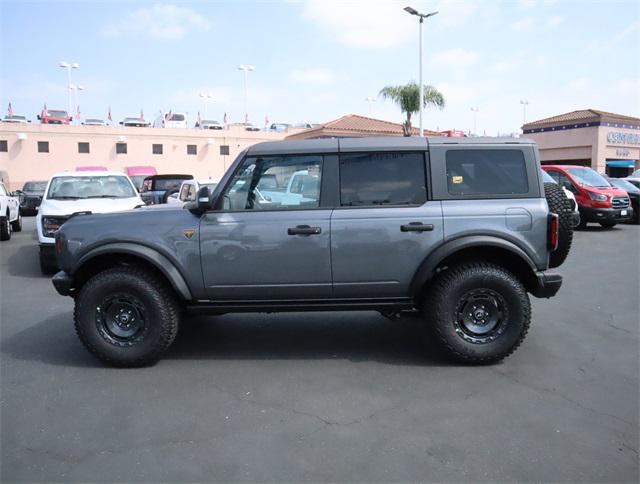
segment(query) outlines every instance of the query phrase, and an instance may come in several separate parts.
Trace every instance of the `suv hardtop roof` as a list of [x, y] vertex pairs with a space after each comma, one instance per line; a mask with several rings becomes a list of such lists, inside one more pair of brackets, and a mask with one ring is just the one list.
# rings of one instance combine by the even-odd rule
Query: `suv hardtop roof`
[[191, 175], [179, 174], [160, 174], [156, 175], [151, 175], [146, 177], [145, 180], [150, 179], [173, 179], [192, 180], [193, 176]]
[[434, 137], [416, 137], [365, 137], [343, 138], [328, 138], [308, 140], [300, 140], [265, 142], [251, 146], [248, 150], [248, 155], [271, 155], [287, 153], [317, 153], [371, 151], [379, 150], [384, 151], [407, 151], [428, 149], [429, 145], [457, 144], [472, 145], [488, 145], [497, 144], [530, 145], [536, 143], [532, 140], [524, 138], [485, 137], [469, 138]]

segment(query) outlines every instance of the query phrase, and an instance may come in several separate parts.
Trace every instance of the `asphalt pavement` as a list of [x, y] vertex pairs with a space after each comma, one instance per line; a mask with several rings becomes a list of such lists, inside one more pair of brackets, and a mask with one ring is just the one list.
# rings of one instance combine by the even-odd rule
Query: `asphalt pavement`
[[39, 273], [33, 218], [27, 218], [22, 232], [0, 245], [0, 446], [0, 478], [1, 482], [76, 481], [167, 481], [282, 482], [321, 481], [396, 482], [419, 481], [464, 482], [497, 481], [638, 482], [639, 318], [640, 227], [624, 225], [578, 233], [568, 262], [558, 270], [566, 277], [558, 297], [548, 300], [533, 299], [533, 320], [528, 337], [516, 353], [499, 365], [470, 367], [448, 364], [431, 343], [422, 344], [419, 322], [409, 318], [393, 322], [374, 312], [230, 315], [186, 320], [173, 347], [162, 361], [152, 367], [140, 369], [105, 368], [82, 347], [72, 328], [72, 299], [58, 296], [49, 279]]

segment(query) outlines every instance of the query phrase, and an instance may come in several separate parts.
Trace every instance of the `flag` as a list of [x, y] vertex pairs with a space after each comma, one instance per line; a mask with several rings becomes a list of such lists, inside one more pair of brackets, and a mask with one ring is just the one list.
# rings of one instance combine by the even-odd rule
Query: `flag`
[[112, 115], [110, 106], [109, 105], [108, 114], [108, 119], [111, 123], [112, 121]]
[[269, 123], [268, 115], [265, 115], [265, 128], [267, 128]]
[[45, 117], [46, 115], [47, 110], [46, 103], [45, 103], [42, 111], [41, 112], [41, 117]]
[[197, 121], [198, 126], [200, 126], [202, 121], [201, 118], [200, 112], [198, 110]]
[[165, 121], [170, 121], [172, 116], [172, 110], [171, 110], [167, 113], [166, 113], [165, 117]]
[[13, 115], [12, 105], [11, 102], [9, 102], [7, 114], [8, 117], [12, 117]]
[[248, 124], [249, 122], [248, 114], [246, 112], [245, 114], [245, 124]]
[[225, 125], [228, 123], [227, 113], [225, 111], [223, 121]]
[[81, 119], [81, 114], [80, 109], [78, 104], [77, 108], [76, 117], [77, 120]]
[[141, 109], [140, 116], [140, 120], [143, 121], [144, 121], [144, 115], [142, 107]]

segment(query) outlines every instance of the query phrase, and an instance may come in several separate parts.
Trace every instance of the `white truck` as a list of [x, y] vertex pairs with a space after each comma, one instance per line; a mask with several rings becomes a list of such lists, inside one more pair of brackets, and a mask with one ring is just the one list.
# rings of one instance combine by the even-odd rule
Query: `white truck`
[[3, 241], [11, 239], [12, 232], [20, 232], [22, 229], [22, 218], [20, 214], [18, 198], [13, 196], [7, 190], [3, 182], [0, 182], [0, 240]]

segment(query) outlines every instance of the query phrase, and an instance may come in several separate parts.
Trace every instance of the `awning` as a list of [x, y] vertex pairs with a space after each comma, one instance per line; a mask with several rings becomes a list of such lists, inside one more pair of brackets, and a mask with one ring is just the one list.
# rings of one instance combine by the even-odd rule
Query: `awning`
[[606, 160], [606, 165], [610, 167], [621, 168], [635, 168], [635, 160]]

